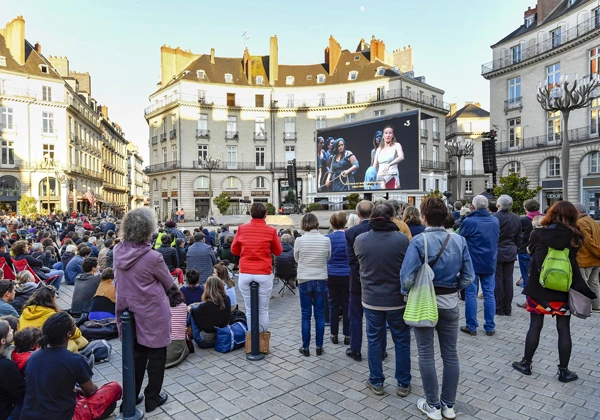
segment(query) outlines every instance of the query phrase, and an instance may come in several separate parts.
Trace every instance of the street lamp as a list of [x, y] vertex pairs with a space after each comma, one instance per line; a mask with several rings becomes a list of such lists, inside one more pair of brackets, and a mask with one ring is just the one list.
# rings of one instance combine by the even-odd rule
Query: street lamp
[[597, 89], [600, 85], [597, 73], [578, 81], [577, 76], [575, 72], [573, 86], [568, 81], [568, 75], [564, 75], [559, 83], [552, 85], [543, 85], [541, 81], [538, 85], [537, 99], [543, 109], [547, 112], [561, 112], [563, 118], [561, 156], [561, 171], [563, 187], [563, 199], [568, 200], [568, 178], [570, 155], [570, 147], [568, 135], [568, 123], [570, 112], [573, 110], [584, 108], [590, 105], [591, 101], [600, 95]]
[[[48, 214], [50, 214], [50, 187], [49, 176], [51, 170], [56, 172], [56, 169], [59, 165], [59, 161], [50, 156], [50, 154], [46, 153], [42, 160], [37, 161], [35, 165], [37, 171], [38, 169], [42, 170], [46, 170], [46, 182], [47, 202], [47, 206]], [[58, 182], [58, 179], [55, 179], [55, 183]]]
[[446, 141], [445, 146], [447, 152], [450, 157], [456, 156], [457, 160], [457, 182], [458, 186], [457, 193], [457, 199], [460, 200], [461, 198], [461, 160], [464, 155], [473, 155], [474, 145], [472, 139], [464, 139], [460, 136], [450, 141]]
[[219, 169], [220, 164], [221, 160], [217, 158], [217, 159], [208, 156], [200, 161], [201, 166], [209, 171], [209, 204], [208, 216], [209, 218], [212, 214], [212, 171]]

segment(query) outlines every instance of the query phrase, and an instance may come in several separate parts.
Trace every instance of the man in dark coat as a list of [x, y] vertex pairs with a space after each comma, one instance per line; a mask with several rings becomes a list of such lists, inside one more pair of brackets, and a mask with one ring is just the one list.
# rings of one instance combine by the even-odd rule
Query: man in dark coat
[[280, 240], [283, 250], [281, 254], [275, 257], [275, 275], [280, 278], [289, 280], [289, 286], [296, 289], [297, 268], [297, 264], [294, 257], [294, 253], [293, 240], [292, 236], [288, 234], [285, 234], [281, 236]]

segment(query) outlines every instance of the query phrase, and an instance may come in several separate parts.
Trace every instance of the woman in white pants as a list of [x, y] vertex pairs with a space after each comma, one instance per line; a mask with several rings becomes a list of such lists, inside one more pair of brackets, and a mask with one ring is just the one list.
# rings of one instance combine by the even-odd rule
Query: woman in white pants
[[259, 284], [259, 325], [267, 332], [269, 327], [269, 315], [268, 310], [273, 284], [273, 278], [272, 255], [281, 255], [282, 247], [276, 229], [266, 224], [267, 209], [263, 203], [253, 203], [250, 210], [252, 219], [249, 223], [239, 226], [231, 247], [231, 252], [240, 257], [239, 268], [239, 277], [238, 284], [245, 303], [248, 329], [251, 328], [250, 282], [255, 281]]

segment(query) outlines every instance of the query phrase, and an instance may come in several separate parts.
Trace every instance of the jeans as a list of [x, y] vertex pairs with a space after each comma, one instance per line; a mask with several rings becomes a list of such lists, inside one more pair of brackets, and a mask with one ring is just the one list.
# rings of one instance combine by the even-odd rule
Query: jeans
[[60, 276], [53, 281], [53, 282], [47, 284], [52, 284], [56, 289], [57, 293], [58, 292], [61, 284], [64, 277], [64, 271], [60, 270], [52, 269], [48, 272], [50, 273], [45, 273], [45, 276], [48, 278], [55, 276]]
[[134, 369], [135, 377], [136, 396], [140, 394], [145, 372], [147, 371], [148, 375], [148, 383], [144, 391], [146, 407], [155, 407], [160, 397], [160, 393], [163, 384], [167, 352], [166, 347], [156, 348], [150, 348], [142, 345], [136, 342], [134, 350], [135, 371]]
[[457, 349], [457, 341], [459, 317], [459, 309], [457, 305], [454, 309], [438, 309], [439, 319], [437, 325], [432, 328], [426, 328], [414, 327], [413, 330], [418, 349], [419, 365], [426, 402], [431, 406], [438, 406], [440, 402], [438, 379], [435, 363], [434, 348], [434, 330], [437, 331], [440, 351], [443, 362], [443, 371], [441, 399], [446, 405], [453, 406], [455, 402], [460, 373]]
[[302, 338], [302, 348], [308, 349], [310, 344], [311, 314], [314, 307], [314, 312], [316, 336], [315, 337], [316, 347], [322, 347], [325, 328], [325, 309], [327, 297], [327, 282], [324, 280], [313, 280], [303, 282], [298, 284], [298, 288], [300, 295], [301, 316]]
[[514, 292], [513, 281], [514, 261], [509, 262], [497, 262], [495, 277], [495, 289], [496, 311], [506, 315], [510, 315], [512, 311], [512, 303]]
[[466, 325], [471, 331], [475, 331], [479, 325], [477, 319], [477, 296], [479, 288], [479, 283], [481, 283], [484, 301], [484, 329], [489, 332], [494, 331], [495, 327], [494, 319], [496, 307], [495, 297], [494, 293], [495, 287], [495, 273], [489, 274], [476, 274], [476, 278], [465, 290], [465, 311]]
[[522, 286], [524, 289], [526, 285], [528, 280], [528, 276], [529, 268], [531, 260], [531, 256], [527, 253], [519, 253], [518, 256], [518, 260], [521, 276], [523, 280]]
[[55, 263], [52, 267], [54, 268], [52, 269], [59, 270], [64, 270], [63, 265], [63, 263], [62, 262], [59, 262]]
[[361, 293], [350, 293], [349, 298], [349, 307], [350, 329], [350, 350], [361, 353], [363, 329], [362, 330], [363, 311], [361, 297]]
[[248, 329], [250, 332], [251, 328], [251, 313], [250, 290], [250, 283], [255, 280], [259, 285], [258, 295], [259, 299], [259, 325], [267, 332], [270, 324], [269, 317], [269, 306], [273, 285], [273, 274], [267, 275], [240, 273], [238, 281], [239, 289], [243, 297], [245, 305]]
[[581, 267], [580, 270], [583, 278], [588, 286], [592, 292], [596, 294], [597, 298], [592, 300], [592, 309], [596, 310], [600, 309], [600, 287], [599, 283], [600, 267]]
[[364, 312], [366, 321], [366, 330], [368, 345], [369, 379], [370, 383], [376, 386], [383, 384], [385, 379], [383, 371], [383, 360], [382, 356], [385, 349], [386, 331], [386, 320], [389, 325], [392, 338], [394, 343], [396, 362], [395, 377], [399, 386], [404, 387], [408, 387], [411, 382], [410, 335], [410, 330], [403, 318], [405, 309], [395, 310], [383, 311], [364, 308]]
[[331, 335], [337, 336], [339, 332], [339, 317], [340, 307], [342, 312], [343, 334], [345, 336], [349, 336], [350, 332], [348, 311], [349, 301], [349, 276], [329, 276], [327, 284], [328, 289], [329, 305], [331, 315], [330, 326]]

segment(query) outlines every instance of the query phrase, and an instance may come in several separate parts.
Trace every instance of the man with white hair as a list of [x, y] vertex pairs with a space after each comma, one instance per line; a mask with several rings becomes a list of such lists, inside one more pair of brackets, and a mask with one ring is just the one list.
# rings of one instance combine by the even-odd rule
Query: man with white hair
[[495, 277], [496, 316], [511, 316], [512, 311], [513, 289], [513, 280], [514, 264], [517, 259], [518, 250], [522, 240], [521, 222], [519, 216], [511, 212], [513, 200], [509, 195], [501, 195], [496, 202], [498, 211], [491, 216], [499, 220], [499, 235], [497, 259]]
[[459, 233], [466, 239], [476, 278], [465, 290], [465, 310], [466, 326], [460, 327], [461, 331], [472, 336], [476, 336], [478, 324], [477, 317], [477, 296], [480, 282], [484, 300], [484, 328], [487, 336], [492, 336], [495, 332], [494, 316], [496, 307], [494, 291], [495, 287], [495, 274], [497, 257], [499, 233], [499, 223], [497, 218], [492, 217], [487, 209], [488, 201], [486, 197], [481, 194], [473, 198], [474, 210], [467, 215], [461, 224]]
[[574, 205], [580, 214], [577, 225], [584, 235], [584, 240], [583, 245], [577, 253], [577, 261], [582, 275], [585, 281], [592, 292], [596, 294], [597, 298], [592, 300], [592, 311], [597, 313], [600, 312], [600, 302], [598, 298], [600, 294], [599, 276], [600, 272], [600, 225], [591, 218], [582, 204], [579, 203]]

